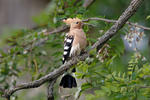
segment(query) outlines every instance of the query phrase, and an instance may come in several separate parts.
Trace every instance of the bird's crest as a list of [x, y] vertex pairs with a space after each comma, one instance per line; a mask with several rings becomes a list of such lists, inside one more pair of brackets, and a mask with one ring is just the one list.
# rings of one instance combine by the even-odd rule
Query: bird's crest
[[64, 19], [63, 22], [69, 25], [71, 25], [71, 23], [79, 21], [77, 22], [81, 22], [81, 19], [77, 18], [67, 18], [69, 19]]

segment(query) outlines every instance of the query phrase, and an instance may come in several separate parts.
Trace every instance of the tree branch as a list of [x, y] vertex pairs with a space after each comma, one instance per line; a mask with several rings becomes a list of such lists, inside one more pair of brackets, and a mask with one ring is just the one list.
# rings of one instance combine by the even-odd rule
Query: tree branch
[[56, 69], [52, 72], [47, 75], [44, 76], [38, 80], [32, 81], [34, 82], [25, 83], [18, 85], [15, 87], [11, 89], [5, 90], [4, 93], [3, 97], [9, 97], [15, 92], [23, 89], [36, 88], [40, 86], [46, 82], [51, 81], [55, 79], [61, 75], [68, 69], [73, 65], [77, 64], [78, 61], [85, 60], [86, 57], [87, 59], [88, 55], [87, 53], [84, 54], [78, 57], [75, 57], [73, 58], [63, 65], [62, 65], [57, 69]]
[[[92, 18], [88, 18], [81, 21], [86, 22], [87, 22], [91, 20], [103, 21], [109, 23], [115, 23], [119, 20], [114, 20], [103, 18], [94, 17]], [[69, 30], [69, 26], [65, 25], [65, 26], [58, 27], [58, 28], [48, 33], [47, 35], [57, 33], [63, 32], [67, 30], [68, 28]], [[143, 25], [138, 25], [138, 24], [127, 21], [126, 24], [134, 26], [141, 28], [145, 30], [150, 30], [150, 28], [149, 27], [141, 26]], [[93, 26], [93, 25], [85, 23], [83, 24], [86, 25]]]
[[[91, 20], [103, 21], [109, 23], [116, 23], [117, 21], [118, 20], [113, 20], [104, 18], [100, 18], [94, 17], [93, 18], [89, 18], [82, 21], [85, 22], [87, 22]], [[126, 24], [137, 27], [141, 28], [145, 30], [150, 30], [150, 28], [149, 27], [141, 26], [143, 25], [138, 25], [138, 24], [127, 21]]]
[[[118, 20], [113, 20], [104, 18], [92, 17], [94, 18], [89, 18], [81, 21], [86, 22], [87, 22], [91, 20], [103, 21], [109, 23], [116, 23], [117, 21]], [[50, 32], [48, 32], [48, 34], [46, 32], [46, 35], [52, 34], [63, 32], [69, 29], [69, 26], [65, 25], [60, 27], [59, 27], [56, 29]], [[143, 25], [138, 25], [138, 24], [127, 21], [126, 24], [137, 27], [142, 28], [142, 29], [150, 31], [150, 27], [142, 26]], [[33, 47], [38, 46], [45, 43], [48, 39], [47, 37], [45, 38], [40, 40], [36, 43], [33, 45]], [[88, 25], [94, 27], [96, 26], [88, 23], [84, 23], [84, 25]], [[26, 47], [25, 51], [26, 50], [30, 50], [30, 47]]]
[[84, 2], [82, 6], [85, 8], [87, 8], [96, 0], [84, 0]]
[[93, 45], [91, 49], [93, 49], [99, 46], [101, 47], [101, 45], [102, 45], [108, 41], [111, 37], [115, 35], [115, 32], [116, 34], [119, 30], [120, 29], [122, 28], [127, 21], [136, 11], [139, 6], [142, 2], [143, 1], [145, 0], [132, 0], [129, 6], [123, 13], [119, 18], [115, 24], [101, 37], [97, 39], [99, 40]]
[[[40, 86], [46, 82], [51, 81], [55, 79], [64, 73], [67, 69], [71, 68], [71, 66], [77, 64], [79, 60], [84, 60], [90, 55], [87, 53], [86, 53], [82, 54], [83, 55], [77, 57], [73, 57], [73, 58], [63, 65], [62, 65], [57, 69], [56, 69], [52, 72], [47, 75], [44, 76], [38, 80], [32, 81], [34, 82], [24, 83], [20, 85], [18, 85], [15, 87], [4, 91], [4, 93], [3, 97], [7, 98], [11, 96], [11, 95], [17, 91], [24, 89], [33, 88], [39, 87]], [[119, 31], [117, 30], [120, 30], [130, 17], [135, 13], [137, 9], [141, 4], [144, 0], [132, 0], [129, 6], [125, 11], [119, 18], [116, 22], [102, 37], [98, 38], [98, 41], [94, 44], [90, 50], [95, 48], [100, 45], [103, 45], [105, 43], [113, 36]]]
[[150, 86], [138, 86], [141, 88], [150, 88]]
[[55, 83], [57, 78], [49, 82], [49, 84], [47, 88], [47, 100], [54, 100], [53, 90], [54, 84]]

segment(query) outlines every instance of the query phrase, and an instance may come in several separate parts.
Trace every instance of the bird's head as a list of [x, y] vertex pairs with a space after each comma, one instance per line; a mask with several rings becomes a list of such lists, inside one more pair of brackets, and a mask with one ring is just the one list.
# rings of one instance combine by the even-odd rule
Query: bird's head
[[83, 24], [81, 20], [79, 18], [75, 18], [71, 19], [73, 18], [69, 18], [65, 20], [62, 21], [64, 22], [69, 25], [71, 25], [69, 26], [73, 29], [79, 28], [78, 29], [82, 28], [82, 24]]

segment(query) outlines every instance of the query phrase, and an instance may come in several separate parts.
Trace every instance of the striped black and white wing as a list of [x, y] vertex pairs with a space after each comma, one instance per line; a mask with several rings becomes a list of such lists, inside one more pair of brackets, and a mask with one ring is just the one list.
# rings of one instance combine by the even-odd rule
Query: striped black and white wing
[[66, 35], [64, 43], [64, 48], [63, 59], [62, 60], [64, 65], [65, 62], [69, 57], [72, 46], [72, 45], [74, 38], [73, 36]]

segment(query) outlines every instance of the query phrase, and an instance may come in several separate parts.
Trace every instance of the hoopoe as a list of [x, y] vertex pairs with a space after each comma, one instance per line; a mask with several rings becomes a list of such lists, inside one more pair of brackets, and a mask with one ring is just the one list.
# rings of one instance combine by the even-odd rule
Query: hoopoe
[[[63, 64], [71, 57], [80, 55], [83, 50], [84, 52], [84, 50], [86, 47], [87, 42], [85, 33], [84, 32], [82, 28], [83, 23], [82, 22], [80, 19], [76, 18], [69, 18], [65, 20], [62, 21], [64, 22], [69, 25], [70, 25], [70, 30], [66, 35], [64, 42], [64, 47], [63, 60], [62, 58]], [[64, 75], [61, 80], [60, 85], [61, 86], [64, 88], [70, 88], [77, 87], [76, 79], [70, 74], [68, 73]], [[75, 73], [76, 69], [75, 71], [75, 67], [74, 69], [73, 67], [72, 74]]]

